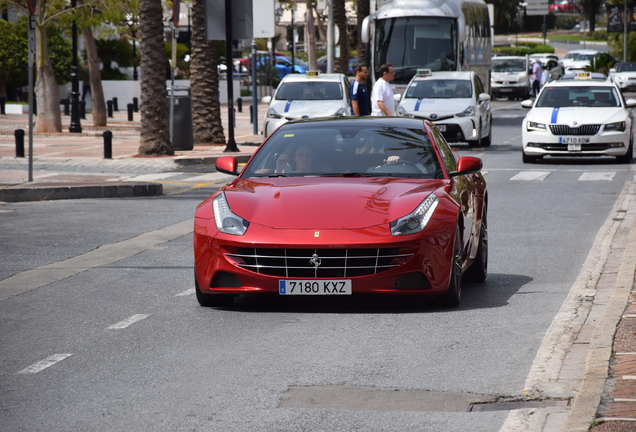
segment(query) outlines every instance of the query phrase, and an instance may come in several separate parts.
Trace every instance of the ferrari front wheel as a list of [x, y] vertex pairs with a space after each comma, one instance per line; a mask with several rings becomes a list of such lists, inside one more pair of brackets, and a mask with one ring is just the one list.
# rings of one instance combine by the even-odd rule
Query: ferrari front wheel
[[441, 301], [444, 306], [451, 307], [458, 307], [461, 299], [462, 279], [462, 242], [459, 227], [456, 227], [456, 233], [454, 243], [453, 256], [451, 266], [451, 273], [447, 292], [442, 296]]
[[197, 279], [195, 273], [195, 291], [197, 300], [201, 306], [206, 307], [226, 307], [230, 306], [233, 302], [235, 296], [230, 294], [207, 294], [202, 292], [199, 287]]
[[483, 282], [487, 277], [488, 255], [488, 239], [487, 222], [484, 214], [481, 224], [481, 226], [478, 249], [474, 261], [464, 275], [465, 281], [476, 282]]

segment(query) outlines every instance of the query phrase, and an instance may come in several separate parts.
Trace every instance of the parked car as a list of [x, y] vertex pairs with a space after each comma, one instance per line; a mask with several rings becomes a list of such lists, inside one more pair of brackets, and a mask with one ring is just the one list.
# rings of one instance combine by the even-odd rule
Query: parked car
[[268, 137], [272, 132], [282, 124], [292, 119], [337, 116], [351, 116], [349, 93], [349, 82], [344, 74], [323, 74], [313, 71], [302, 75], [298, 74], [290, 74], [284, 77], [273, 96], [265, 96], [262, 101], [269, 104], [264, 120], [263, 131], [264, 137]]
[[622, 91], [636, 91], [636, 62], [617, 63], [614, 68], [610, 69], [610, 74], [609, 75]]
[[522, 102], [522, 107], [531, 109], [523, 121], [522, 132], [522, 140], [523, 144], [522, 157], [524, 163], [536, 162], [544, 156], [615, 156], [618, 163], [629, 163], [633, 153], [633, 137], [632, 132], [633, 116], [629, 109], [636, 106], [636, 99], [624, 100], [617, 85], [602, 74], [586, 72], [566, 75], [558, 81], [551, 82], [543, 87], [536, 101], [528, 100]]
[[[471, 156], [458, 157], [433, 124], [420, 119], [366, 116], [292, 121], [283, 125], [264, 142], [240, 173], [236, 156], [220, 157], [216, 163], [217, 171], [238, 176], [235, 180], [214, 193], [196, 208], [194, 224], [194, 257], [196, 298], [201, 306], [229, 306], [237, 295], [320, 296], [351, 296], [371, 294], [440, 298], [445, 306], [456, 307], [461, 301], [462, 279], [478, 282], [486, 280], [488, 260], [487, 209], [487, 187], [481, 172], [482, 160]], [[377, 152], [364, 151], [370, 141]]]
[[[308, 65], [303, 61], [299, 59], [294, 59], [293, 67], [290, 59], [286, 57], [278, 56], [275, 59], [275, 66], [277, 70], [278, 77], [282, 78], [289, 74], [305, 74], [308, 70]], [[259, 67], [270, 62], [269, 57], [264, 56], [257, 63], [257, 67]]]
[[595, 50], [573, 50], [566, 53], [562, 60], [563, 65], [566, 73], [576, 72], [580, 71], [584, 71], [591, 63], [599, 52]]
[[514, 56], [499, 56], [492, 58], [491, 87], [491, 94], [493, 98], [498, 97], [505, 97], [509, 99], [524, 99], [530, 96], [532, 88], [530, 63], [528, 57]]
[[551, 12], [560, 13], [580, 13], [581, 9], [577, 2], [573, 0], [561, 0], [555, 2], [549, 6], [548, 10]]
[[[326, 73], [327, 69], [327, 57], [326, 55], [317, 59], [317, 62], [318, 68], [321, 72]], [[355, 75], [354, 70], [358, 63], [358, 59], [350, 59], [349, 61], [349, 65], [348, 76], [352, 76]]]
[[472, 147], [489, 146], [491, 142], [492, 132], [492, 116], [490, 104], [490, 95], [485, 92], [484, 86], [477, 74], [471, 71], [461, 72], [432, 72], [427, 69], [419, 69], [409, 83], [396, 111], [396, 115], [430, 120], [436, 125], [448, 142], [467, 142]]

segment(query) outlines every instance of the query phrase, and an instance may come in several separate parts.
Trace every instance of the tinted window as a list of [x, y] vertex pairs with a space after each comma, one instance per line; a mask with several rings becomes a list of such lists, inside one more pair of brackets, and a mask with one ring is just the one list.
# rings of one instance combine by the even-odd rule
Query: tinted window
[[562, 87], [548, 87], [544, 88], [537, 102], [536, 107], [612, 107], [617, 107], [621, 106], [619, 97], [614, 87], [604, 86], [584, 86]]
[[341, 84], [338, 82], [305, 81], [301, 82], [286, 82], [281, 84], [276, 94], [276, 99], [281, 100], [337, 100], [343, 97]]
[[526, 68], [526, 63], [525, 59], [512, 59], [502, 60], [492, 59], [492, 68], [493, 72], [525, 72]]

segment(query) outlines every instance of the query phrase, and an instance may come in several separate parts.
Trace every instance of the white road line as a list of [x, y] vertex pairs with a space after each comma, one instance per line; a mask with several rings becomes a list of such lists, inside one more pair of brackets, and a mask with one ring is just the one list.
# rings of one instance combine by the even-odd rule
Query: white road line
[[127, 319], [110, 326], [106, 328], [109, 329], [122, 329], [126, 328], [131, 325], [146, 318], [150, 316], [150, 314], [135, 314]]
[[215, 181], [221, 181], [235, 178], [236, 177], [221, 173], [217, 172], [216, 173], [212, 173], [200, 175], [180, 180], [182, 182], [194, 182], [199, 183]]
[[177, 175], [176, 173], [151, 173], [153, 174], [148, 174], [140, 175], [130, 178], [126, 179], [126, 181], [155, 181], [160, 180], [171, 177]]
[[534, 171], [522, 171], [515, 175], [509, 180], [518, 181], [542, 181], [546, 179], [552, 172]]
[[35, 374], [45, 369], [50, 367], [72, 355], [73, 354], [54, 354], [26, 368], [19, 371], [15, 374]]
[[577, 181], [612, 181], [617, 172], [583, 172]]
[[195, 290], [196, 289], [192, 288], [177, 294], [174, 296], [186, 296], [190, 295], [195, 294]]

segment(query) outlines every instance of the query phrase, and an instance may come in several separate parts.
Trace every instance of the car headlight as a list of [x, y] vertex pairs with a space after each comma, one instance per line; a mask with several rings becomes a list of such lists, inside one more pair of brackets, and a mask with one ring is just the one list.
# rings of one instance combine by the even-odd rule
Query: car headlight
[[220, 193], [213, 201], [213, 209], [216, 226], [219, 232], [235, 235], [243, 235], [246, 231], [249, 225], [248, 221], [233, 213], [230, 208], [225, 197], [224, 193]]
[[546, 125], [544, 124], [539, 123], [530, 121], [528, 121], [526, 127], [528, 132], [529, 131], [540, 131], [544, 132], [547, 131]]
[[458, 117], [462, 117], [471, 116], [475, 115], [475, 110], [474, 106], [470, 106], [467, 108], [462, 112], [455, 115]]
[[413, 234], [421, 232], [426, 226], [433, 214], [439, 203], [438, 197], [434, 194], [430, 194], [412, 213], [390, 223], [391, 234], [397, 236]]
[[525, 83], [526, 79], [526, 78], [522, 76], [522, 77], [519, 78], [517, 82], [520, 83]]
[[410, 117], [414, 117], [412, 115], [408, 113], [404, 107], [400, 106], [399, 106], [396, 111], [396, 116]]
[[604, 125], [604, 131], [611, 131], [624, 132], [626, 128], [626, 123], [625, 121], [621, 121], [619, 122], [612, 123]]
[[274, 108], [269, 108], [267, 112], [267, 117], [269, 118], [280, 119], [284, 117], [282, 116], [275, 111]]
[[341, 108], [333, 115], [336, 117], [342, 117], [346, 115], [346, 113], [345, 108]]
[[496, 83], [495, 78], [491, 76], [491, 84], [492, 84]]
[[618, 78], [622, 80], [629, 80], [629, 77], [625, 76], [619, 76]]

